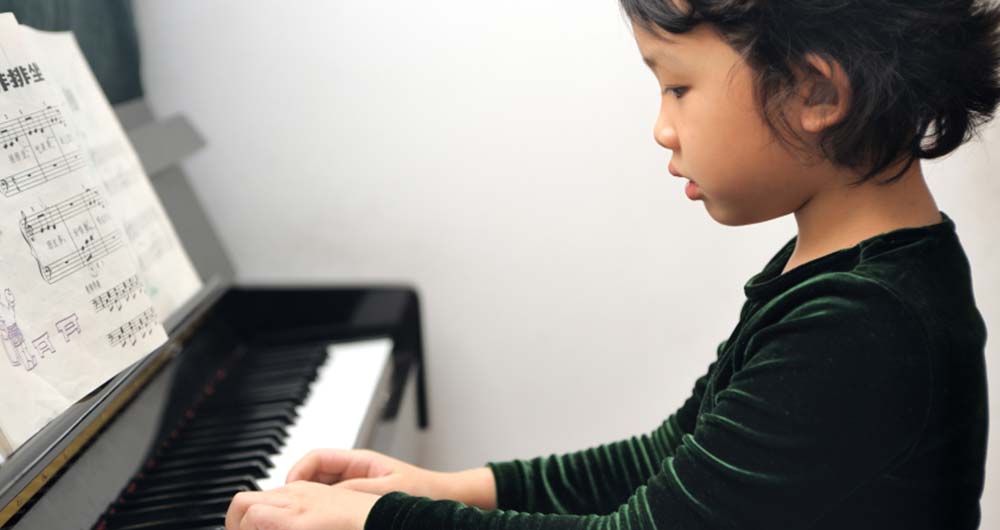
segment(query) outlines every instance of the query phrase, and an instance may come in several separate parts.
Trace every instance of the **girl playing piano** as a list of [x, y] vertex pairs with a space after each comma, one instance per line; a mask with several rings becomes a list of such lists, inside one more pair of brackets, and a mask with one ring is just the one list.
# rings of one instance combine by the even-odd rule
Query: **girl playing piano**
[[951, 218], [938, 208], [925, 182], [920, 162], [953, 152], [992, 116], [1000, 98], [997, 68], [1000, 6], [974, 0], [621, 0], [640, 52], [661, 87], [661, 106], [654, 125], [654, 140], [672, 153], [669, 173], [687, 180], [685, 193], [720, 224], [745, 225], [794, 214], [798, 231], [747, 283], [739, 322], [684, 404], [650, 433], [566, 454], [503, 462], [449, 474], [425, 470], [370, 451], [316, 450], [291, 470], [285, 488], [237, 494], [230, 507], [226, 529], [404, 530], [473, 529], [611, 529], [842, 528], [973, 529], [979, 525], [988, 419], [984, 355], [985, 327], [974, 300], [968, 263]]

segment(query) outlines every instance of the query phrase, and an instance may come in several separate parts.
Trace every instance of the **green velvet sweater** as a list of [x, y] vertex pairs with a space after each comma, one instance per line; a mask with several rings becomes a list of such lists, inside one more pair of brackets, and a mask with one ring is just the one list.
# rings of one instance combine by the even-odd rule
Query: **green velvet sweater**
[[794, 237], [745, 286], [746, 301], [734, 331], [718, 348], [716, 357], [682, 406], [649, 433], [571, 453], [487, 464], [496, 476], [498, 510], [483, 510], [452, 501], [433, 500], [395, 492], [382, 496], [369, 514], [364, 530], [733, 529], [969, 529], [978, 527], [984, 475], [988, 415], [984, 351], [986, 329], [974, 301], [969, 265], [950, 218], [943, 214], [943, 222], [927, 227], [900, 229], [876, 236], [780, 274], [796, 244]]

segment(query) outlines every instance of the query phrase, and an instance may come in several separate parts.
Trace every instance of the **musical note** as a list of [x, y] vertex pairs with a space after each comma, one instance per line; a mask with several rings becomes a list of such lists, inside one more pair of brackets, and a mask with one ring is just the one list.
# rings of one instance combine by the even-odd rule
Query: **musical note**
[[72, 135], [66, 130], [61, 137], [53, 127], [60, 126], [65, 129], [65, 121], [60, 110], [51, 106], [47, 106], [41, 110], [0, 123], [0, 150], [7, 151], [14, 149], [26, 151], [31, 154], [18, 161], [29, 160], [30, 167], [0, 179], [0, 194], [9, 198], [85, 167], [86, 161], [79, 151], [74, 148], [64, 153], [62, 146], [69, 143]]
[[127, 301], [134, 300], [143, 290], [143, 286], [137, 275], [133, 275], [124, 281], [118, 284], [91, 300], [92, 304], [96, 312], [100, 312], [106, 309], [110, 312], [116, 311], [120, 311]]
[[124, 246], [124, 241], [120, 232], [116, 231], [97, 238], [91, 236], [85, 245], [60, 258], [46, 264], [39, 264], [39, 269], [44, 280], [51, 284], [59, 281], [85, 268], [93, 261], [107, 257]]
[[21, 234], [31, 248], [32, 254], [36, 259], [41, 276], [48, 283], [55, 283], [124, 247], [125, 241], [118, 229], [105, 226], [105, 231], [100, 230], [107, 222], [107, 206], [98, 190], [86, 188], [82, 192], [56, 204], [30, 214], [22, 212], [20, 223]]
[[154, 308], [149, 307], [139, 315], [117, 328], [106, 334], [107, 339], [110, 346], [119, 346], [123, 348], [127, 345], [134, 345], [140, 340], [155, 332], [159, 323]]

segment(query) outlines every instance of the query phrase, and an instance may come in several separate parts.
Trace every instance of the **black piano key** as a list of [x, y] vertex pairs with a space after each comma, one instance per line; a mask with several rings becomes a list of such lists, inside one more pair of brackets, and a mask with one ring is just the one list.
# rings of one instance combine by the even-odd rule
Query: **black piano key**
[[215, 496], [198, 500], [115, 512], [108, 515], [106, 519], [107, 526], [111, 528], [125, 528], [139, 524], [153, 522], [178, 521], [189, 521], [207, 516], [212, 517], [221, 517], [223, 522], [228, 508], [232, 500], [232, 496]]
[[253, 411], [246, 413], [231, 416], [203, 417], [197, 417], [191, 422], [190, 426], [195, 427], [207, 427], [233, 425], [243, 425], [241, 424], [263, 421], [282, 421], [286, 425], [292, 424], [297, 416], [295, 412], [286, 410], [280, 411]]
[[152, 459], [147, 463], [146, 469], [150, 472], [164, 472], [195, 467], [210, 468], [218, 468], [218, 466], [239, 463], [260, 462], [270, 467], [269, 453], [259, 450], [248, 450], [246, 451], [224, 451], [217, 454], [208, 453], [199, 455], [170, 458], [163, 461]]
[[224, 530], [225, 518], [225, 510], [221, 514], [215, 513], [194, 514], [186, 516], [180, 515], [157, 520], [140, 521], [129, 524], [107, 526], [107, 530], [190, 530], [193, 528], [207, 528], [220, 529]]
[[140, 479], [130, 485], [122, 495], [124, 503], [147, 496], [164, 495], [177, 492], [196, 491], [202, 491], [225, 487], [247, 487], [252, 490], [258, 490], [255, 479], [261, 477], [247, 475], [235, 475], [206, 479], [163, 481], [159, 484], [150, 482]]
[[276, 377], [268, 376], [236, 382], [230, 385], [219, 387], [217, 394], [220, 397], [210, 396], [213, 398], [223, 401], [230, 397], [235, 397], [241, 399], [248, 397], [254, 392], [271, 392], [281, 388], [307, 388], [314, 378], [301, 376], [291, 377]]
[[190, 434], [190, 439], [195, 440], [201, 438], [224, 435], [240, 435], [254, 431], [273, 428], [273, 423], [285, 430], [294, 424], [297, 415], [293, 413], [273, 412], [268, 412], [241, 420], [236, 418], [218, 417], [206, 417], [190, 424], [182, 429], [178, 440], [186, 438], [185, 434]]
[[240, 367], [240, 370], [234, 372], [220, 382], [226, 383], [245, 378], [259, 378], [285, 372], [290, 373], [303, 373], [305, 374], [314, 373], [317, 367], [322, 364], [309, 359], [291, 359], [267, 362], [259, 362], [246, 364]]
[[153, 487], [170, 484], [175, 481], [180, 482], [219, 479], [235, 476], [249, 475], [254, 478], [262, 478], [267, 475], [268, 463], [253, 461], [254, 462], [225, 464], [209, 468], [181, 469], [159, 472], [155, 470], [146, 474], [142, 482]]
[[219, 408], [223, 407], [254, 403], [264, 401], [288, 400], [301, 403], [310, 393], [308, 386], [296, 383], [282, 386], [258, 387], [251, 389], [242, 389], [238, 392], [233, 392], [233, 399], [221, 399], [215, 402]]
[[318, 369], [314, 368], [304, 371], [298, 369], [290, 371], [280, 370], [271, 372], [270, 369], [262, 368], [266, 372], [262, 373], [250, 373], [219, 383], [216, 387], [217, 393], [222, 393], [229, 392], [237, 388], [248, 388], [262, 386], [286, 384], [308, 384], [315, 379]]
[[307, 384], [295, 383], [285, 383], [280, 385], [273, 385], [265, 387], [260, 387], [241, 389], [237, 392], [233, 392], [228, 394], [220, 394], [219, 400], [212, 400], [211, 403], [217, 403], [221, 406], [247, 403], [251, 403], [255, 401], [267, 399], [286, 399], [300, 401], [310, 392]]
[[228, 402], [222, 401], [209, 403], [199, 409], [200, 414], [224, 414], [228, 412], [237, 411], [260, 407], [285, 407], [293, 409], [302, 403], [293, 397], [279, 398], [267, 397], [261, 399], [235, 400]]
[[294, 400], [282, 400], [278, 401], [253, 402], [234, 404], [218, 407], [207, 407], [200, 409], [198, 416], [203, 417], [208, 417], [221, 415], [230, 416], [245, 414], [249, 412], [270, 411], [278, 410], [285, 411], [291, 411], [294, 415], [297, 404]]
[[182, 437], [186, 435], [192, 439], [202, 436], [215, 436], [219, 435], [253, 431], [276, 428], [287, 434], [287, 428], [289, 424], [287, 421], [282, 421], [270, 419], [250, 422], [242, 424], [217, 425], [185, 426], [181, 434]]
[[247, 361], [247, 364], [271, 362], [276, 362], [285, 360], [312, 361], [317, 359], [321, 360], [327, 358], [328, 354], [325, 348], [303, 349], [282, 351], [254, 350], [253, 353]]
[[211, 454], [223, 451], [261, 450], [274, 454], [279, 451], [283, 443], [283, 438], [275, 435], [269, 436], [264, 435], [250, 438], [227, 437], [199, 443], [182, 443], [162, 451], [158, 458], [162, 460], [204, 454]]
[[231, 497], [240, 492], [247, 491], [257, 491], [248, 484], [238, 484], [229, 486], [176, 491], [154, 495], [148, 495], [137, 497], [126, 502], [116, 504], [112, 507], [119, 512], [169, 504], [223, 496]]
[[283, 427], [267, 426], [249, 429], [244, 428], [234, 429], [224, 432], [210, 432], [197, 435], [179, 436], [163, 446], [163, 450], [169, 450], [173, 448], [193, 447], [199, 445], [233, 442], [250, 439], [261, 438], [273, 439], [282, 444], [287, 437], [287, 432]]
[[292, 367], [306, 367], [315, 366], [320, 363], [319, 356], [312, 354], [303, 354], [284, 357], [255, 357], [247, 359], [232, 370], [226, 380], [236, 378], [247, 374], [261, 368], [276, 369], [280, 369]]

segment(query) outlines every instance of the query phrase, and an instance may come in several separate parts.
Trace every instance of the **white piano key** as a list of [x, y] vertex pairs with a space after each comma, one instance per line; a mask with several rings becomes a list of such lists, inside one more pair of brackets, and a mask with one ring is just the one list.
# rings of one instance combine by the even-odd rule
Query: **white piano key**
[[266, 477], [257, 481], [262, 490], [272, 489], [284, 485], [286, 476], [294, 464], [313, 448], [354, 448], [365, 440], [359, 440], [364, 420], [369, 408], [377, 398], [375, 394], [382, 378], [389, 369], [389, 358], [393, 344], [390, 338], [333, 344], [328, 347], [329, 358], [318, 370], [316, 379], [311, 383], [309, 396], [297, 410], [298, 418], [288, 430], [288, 436], [279, 454], [271, 456], [273, 466]]

